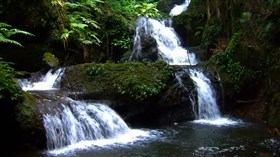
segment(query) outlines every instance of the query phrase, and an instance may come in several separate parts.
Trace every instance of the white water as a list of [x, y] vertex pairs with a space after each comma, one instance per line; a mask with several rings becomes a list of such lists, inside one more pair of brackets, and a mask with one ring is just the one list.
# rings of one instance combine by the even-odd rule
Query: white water
[[88, 103], [80, 101], [75, 101], [69, 98], [65, 98], [70, 103], [67, 105], [63, 105], [63, 109], [58, 110], [54, 113], [44, 114], [43, 116], [44, 126], [46, 130], [47, 144], [50, 153], [55, 154], [63, 153], [71, 151], [78, 149], [85, 149], [89, 147], [110, 145], [115, 143], [120, 144], [125, 144], [148, 137], [150, 136], [148, 131], [137, 130], [135, 129], [130, 129], [127, 125], [118, 114], [105, 104], [95, 103]]
[[[42, 114], [44, 127], [45, 128], [48, 150], [46, 153], [55, 155], [71, 153], [77, 150], [91, 148], [97, 146], [99, 147], [116, 144], [124, 144], [133, 143], [134, 141], [150, 139], [156, 137], [150, 133], [154, 131], [146, 131], [135, 129], [130, 129], [121, 117], [113, 110], [105, 104], [95, 103], [88, 103], [81, 101], [76, 101], [66, 97], [60, 97], [64, 100], [62, 104], [58, 106], [45, 107]], [[56, 84], [60, 82], [60, 79], [63, 74], [64, 69], [59, 69], [54, 72], [51, 70], [45, 75], [40, 77], [39, 82], [33, 82], [26, 79], [18, 80], [19, 83], [23, 90], [28, 91], [37, 91], [52, 90], [60, 88]]]
[[141, 55], [141, 35], [144, 34], [151, 36], [156, 39], [158, 45], [159, 53], [160, 57], [164, 60], [170, 64], [175, 65], [192, 65], [197, 64], [197, 60], [194, 54], [189, 52], [181, 46], [181, 42], [173, 28], [171, 27], [172, 23], [171, 19], [159, 20], [148, 18], [143, 17], [139, 17], [137, 20], [136, 25], [136, 34], [134, 40], [134, 49], [133, 53], [136, 53], [136, 57]]
[[39, 81], [35, 82], [29, 81], [31, 80], [24, 79], [18, 80], [20, 87], [21, 85], [22, 90], [26, 91], [39, 90], [56, 90], [57, 88], [57, 84], [60, 80], [60, 79], [63, 74], [64, 69], [62, 67], [54, 72], [52, 69], [48, 71], [46, 75], [41, 77], [40, 77]]
[[211, 81], [203, 74], [202, 70], [190, 69], [189, 70], [189, 74], [191, 78], [194, 82], [197, 88], [198, 100], [198, 113], [199, 119], [206, 119], [213, 120], [221, 118], [220, 113], [218, 106], [216, 102], [216, 95], [211, 85]]
[[191, 0], [185, 0], [185, 2], [183, 4], [179, 5], [175, 5], [173, 9], [171, 10], [169, 15], [174, 16], [180, 15], [183, 11], [187, 10], [187, 6], [188, 7]]
[[[152, 36], [156, 41], [158, 46], [159, 52], [160, 57], [164, 60], [171, 65], [195, 65], [199, 62], [195, 55], [186, 49], [181, 46], [181, 42], [172, 26], [172, 19], [168, 19], [160, 20], [142, 17], [139, 17], [136, 23], [136, 33], [134, 41], [134, 49], [133, 53], [136, 53], [139, 57], [141, 54], [141, 35], [144, 34], [148, 36]], [[198, 113], [196, 113], [198, 119], [197, 123], [206, 123], [216, 125], [223, 125], [234, 124], [233, 122], [225, 118], [222, 118], [216, 100], [216, 95], [214, 90], [209, 79], [205, 75], [201, 69], [195, 69], [191, 67], [188, 67], [189, 69], [185, 71], [188, 72], [195, 85], [197, 90], [198, 100], [197, 104], [194, 104], [194, 111], [198, 109]], [[170, 15], [175, 16], [180, 14], [187, 9], [187, 8], [191, 0], [186, 0], [184, 4], [180, 5], [177, 5], [171, 10]], [[182, 85], [180, 81], [182, 80], [178, 79], [179, 83]]]

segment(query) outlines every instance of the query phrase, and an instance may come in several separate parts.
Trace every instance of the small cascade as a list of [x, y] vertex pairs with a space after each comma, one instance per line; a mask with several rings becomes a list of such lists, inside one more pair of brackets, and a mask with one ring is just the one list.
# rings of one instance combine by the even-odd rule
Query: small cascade
[[18, 83], [22, 89], [22, 90], [26, 91], [30, 91], [39, 90], [39, 91], [46, 90], [56, 90], [58, 87], [58, 82], [59, 82], [62, 75], [63, 75], [64, 70], [65, 69], [61, 68], [55, 71], [53, 69], [49, 70], [45, 76], [40, 77], [38, 81], [37, 82], [33, 82], [30, 80], [26, 79], [22, 79], [18, 80]]
[[202, 70], [189, 69], [189, 74], [191, 78], [194, 82], [196, 86], [197, 90], [198, 98], [198, 118], [200, 119], [204, 119], [213, 120], [221, 118], [220, 113], [218, 106], [216, 102], [216, 96], [215, 92], [212, 87], [211, 82], [203, 73]]
[[129, 133], [130, 129], [124, 121], [120, 117], [117, 113], [107, 106], [103, 104], [97, 103], [88, 103], [80, 101], [75, 101], [68, 98], [69, 105], [63, 105], [62, 109], [57, 110], [55, 113], [47, 113], [43, 115], [44, 126], [46, 130], [47, 144], [49, 150], [56, 149], [75, 144], [81, 141], [92, 141], [96, 140], [114, 138], [122, 134]]
[[189, 4], [191, 0], [185, 0], [185, 2], [183, 4], [179, 5], [175, 5], [173, 9], [170, 11], [170, 15], [172, 16], [176, 16], [181, 14], [182, 12], [186, 10], [189, 5]]
[[47, 92], [39, 92], [41, 91], [59, 89], [57, 85], [60, 81], [61, 76], [63, 75], [64, 69], [59, 69], [54, 72], [51, 70], [44, 76], [40, 77], [40, 81], [36, 82], [32, 82], [28, 80], [19, 80], [19, 83], [24, 91], [34, 91], [31, 93], [38, 97], [40, 104], [38, 104], [38, 109], [42, 115], [43, 123], [45, 130], [47, 142], [48, 153], [57, 155], [63, 153], [63, 154], [77, 150], [84, 149], [94, 146], [101, 146], [115, 144], [119, 143], [124, 144], [130, 143], [139, 140], [143, 140], [147, 139], [151, 136], [149, 131], [145, 131], [134, 129], [130, 129], [121, 117], [107, 105], [100, 103], [90, 103], [83, 101], [77, 101], [63, 95], [63, 91], [58, 95], [53, 95], [53, 93]]
[[172, 27], [172, 21], [171, 19], [167, 19], [159, 20], [143, 17], [139, 17], [136, 22], [136, 32], [135, 36], [134, 41], [133, 55], [137, 56], [141, 56], [142, 49], [141, 44], [141, 37], [144, 33], [144, 35], [153, 37], [157, 42], [160, 57], [164, 60], [173, 65], [192, 65], [197, 64], [197, 60], [194, 54], [193, 53], [189, 53], [188, 50], [187, 50], [180, 46], [181, 44], [180, 40]]

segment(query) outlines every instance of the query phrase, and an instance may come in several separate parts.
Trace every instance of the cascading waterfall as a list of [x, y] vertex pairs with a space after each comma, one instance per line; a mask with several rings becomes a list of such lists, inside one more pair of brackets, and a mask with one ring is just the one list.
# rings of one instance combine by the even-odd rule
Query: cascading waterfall
[[43, 122], [46, 133], [48, 153], [53, 154], [64, 154], [75, 150], [91, 148], [95, 146], [101, 147], [103, 146], [115, 144], [127, 144], [135, 141], [149, 139], [147, 138], [152, 138], [149, 131], [145, 131], [137, 129], [131, 129], [117, 113], [105, 104], [99, 103], [90, 103], [83, 101], [77, 101], [67, 97], [61, 97], [65, 101], [58, 106], [54, 105], [50, 107], [45, 108], [43, 115]]
[[54, 90], [58, 89], [57, 83], [59, 82], [61, 77], [63, 74], [64, 70], [63, 68], [59, 68], [59, 69], [55, 71], [52, 69], [48, 71], [46, 75], [39, 78], [39, 81], [35, 82], [33, 82], [27, 79], [22, 79], [18, 80], [18, 82], [23, 91], [41, 90]]
[[[160, 20], [142, 17], [139, 17], [136, 23], [136, 33], [134, 41], [134, 49], [133, 53], [140, 57], [141, 53], [141, 36], [144, 32], [145, 35], [153, 37], [156, 41], [158, 46], [159, 52], [160, 57], [171, 65], [189, 65], [186, 71], [190, 76], [194, 83], [196, 87], [198, 95], [198, 102], [193, 105], [198, 119], [202, 120], [215, 121], [211, 124], [218, 124], [227, 123], [227, 121], [220, 122], [221, 117], [219, 109], [216, 100], [216, 96], [215, 92], [212, 87], [211, 82], [204, 74], [202, 70], [197, 68], [192, 68], [192, 65], [195, 65], [199, 62], [195, 55], [182, 47], [180, 40], [172, 27], [172, 18], [168, 19]], [[176, 5], [171, 11], [169, 15], [174, 16], [181, 14], [185, 10], [186, 10], [191, 0], [186, 0], [184, 4], [180, 5]], [[178, 80], [180, 84], [180, 79], [178, 79]], [[217, 119], [219, 122], [216, 123]], [[191, 101], [193, 102], [193, 98]], [[195, 106], [197, 103], [197, 107]]]
[[162, 59], [173, 65], [192, 65], [197, 64], [196, 56], [192, 53], [188, 53], [188, 51], [180, 46], [182, 44], [181, 43], [173, 28], [171, 27], [172, 23], [171, 19], [167, 19], [159, 20], [143, 17], [139, 17], [136, 22], [136, 34], [134, 40], [134, 45], [133, 54], [136, 54], [136, 56], [141, 56], [141, 35], [144, 34], [151, 36], [156, 39], [158, 45], [159, 53]]
[[[43, 118], [43, 123], [46, 134], [48, 153], [54, 154], [67, 153], [68, 151], [72, 151], [76, 149], [83, 149], [97, 145], [98, 146], [108, 145], [117, 143], [126, 144], [134, 141], [147, 139], [150, 135], [150, 131], [144, 131], [136, 129], [130, 129], [121, 117], [107, 105], [99, 103], [90, 103], [83, 101], [77, 101], [65, 96], [52, 96], [48, 100], [49, 94], [42, 92], [36, 94], [43, 95], [44, 99], [41, 101], [42, 105], [39, 109]], [[65, 69], [59, 69], [53, 73], [51, 69], [45, 76], [42, 76], [38, 82], [33, 82], [26, 80], [18, 80], [23, 90], [37, 92], [35, 91], [56, 90], [59, 88], [54, 88], [56, 83], [59, 83], [62, 74]]]
[[69, 105], [63, 105], [63, 108], [54, 113], [43, 114], [44, 126], [46, 130], [47, 143], [48, 149], [56, 149], [75, 144], [81, 141], [90, 141], [117, 137], [118, 135], [128, 133], [130, 129], [125, 122], [121, 119], [119, 115], [106, 105], [98, 103], [93, 104], [80, 101], [75, 101], [68, 98]]

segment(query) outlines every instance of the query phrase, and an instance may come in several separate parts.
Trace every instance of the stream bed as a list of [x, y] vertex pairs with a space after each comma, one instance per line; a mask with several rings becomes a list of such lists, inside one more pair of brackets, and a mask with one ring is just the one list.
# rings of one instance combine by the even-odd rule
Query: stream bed
[[190, 157], [235, 157], [261, 157], [280, 156], [280, 138], [270, 135], [267, 128], [262, 124], [234, 119], [237, 123], [230, 125], [213, 125], [191, 122], [180, 123], [158, 129], [140, 129], [144, 131], [149, 132], [149, 136], [139, 137], [137, 140], [125, 142], [119, 142], [124, 139], [121, 138], [117, 141], [103, 145], [99, 143], [93, 142], [85, 147], [85, 143], [75, 147], [64, 150], [46, 151], [40, 152], [22, 153], [15, 156], [18, 157]]

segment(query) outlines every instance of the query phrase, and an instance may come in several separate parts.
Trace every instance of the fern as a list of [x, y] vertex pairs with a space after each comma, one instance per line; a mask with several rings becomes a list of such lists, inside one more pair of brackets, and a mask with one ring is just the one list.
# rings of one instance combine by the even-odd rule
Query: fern
[[19, 42], [18, 42], [12, 39], [10, 39], [13, 35], [20, 34], [28, 36], [34, 36], [33, 34], [26, 31], [21, 30], [13, 28], [12, 27], [12, 26], [6, 23], [0, 22], [0, 43], [8, 43], [19, 46], [23, 47], [22, 46]]
[[6, 23], [0, 22], [0, 28], [8, 28], [12, 26]]
[[0, 43], [9, 43], [15, 45], [23, 47], [22, 46], [18, 41], [17, 43], [17, 41], [6, 38], [1, 32], [0, 35]]
[[3, 58], [0, 58], [0, 99], [6, 98], [8, 99], [15, 100], [19, 100], [21, 97], [22, 92], [21, 91], [18, 87], [15, 81], [14, 82], [15, 73], [14, 69], [11, 66], [12, 63], [6, 62], [1, 59]]

